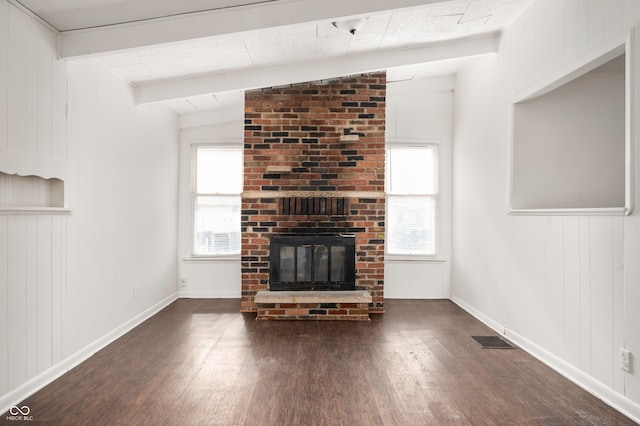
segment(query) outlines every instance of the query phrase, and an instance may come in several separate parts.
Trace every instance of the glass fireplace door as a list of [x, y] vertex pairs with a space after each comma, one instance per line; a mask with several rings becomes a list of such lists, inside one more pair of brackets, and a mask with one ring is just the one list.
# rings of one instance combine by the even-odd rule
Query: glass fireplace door
[[[316, 289], [321, 290], [338, 289], [355, 289], [355, 247], [353, 243], [354, 238], [346, 237], [292, 237], [272, 237], [271, 242], [270, 289], [275, 290], [301, 290]], [[322, 241], [327, 238], [331, 240]]]

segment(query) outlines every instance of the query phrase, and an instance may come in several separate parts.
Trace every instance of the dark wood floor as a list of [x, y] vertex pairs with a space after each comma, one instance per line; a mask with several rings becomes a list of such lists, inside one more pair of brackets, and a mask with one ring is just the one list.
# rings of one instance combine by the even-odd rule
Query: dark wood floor
[[[29, 405], [34, 421], [65, 425], [363, 425], [494, 425], [515, 424], [538, 425], [625, 425], [633, 422], [518, 349], [483, 349], [469, 336], [495, 334], [449, 301], [386, 300], [386, 313], [374, 316], [371, 322], [291, 321], [255, 321], [255, 315], [238, 313], [239, 300], [197, 300], [181, 299], [19, 405]], [[4, 413], [0, 422], [8, 422]]]

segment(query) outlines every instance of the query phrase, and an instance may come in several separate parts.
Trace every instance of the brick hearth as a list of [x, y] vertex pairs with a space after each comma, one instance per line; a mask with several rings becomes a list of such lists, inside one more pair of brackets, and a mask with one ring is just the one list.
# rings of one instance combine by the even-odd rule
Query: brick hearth
[[364, 289], [354, 291], [259, 291], [254, 298], [257, 305], [257, 320], [332, 320], [369, 321], [369, 305], [373, 299]]
[[269, 266], [269, 236], [276, 234], [310, 234], [317, 235], [356, 234], [356, 288], [366, 290], [372, 297], [369, 312], [383, 312], [384, 241], [385, 199], [384, 190], [386, 73], [376, 73], [323, 81], [250, 91], [245, 96], [244, 192], [242, 199], [242, 312], [257, 311], [256, 292], [268, 290]]

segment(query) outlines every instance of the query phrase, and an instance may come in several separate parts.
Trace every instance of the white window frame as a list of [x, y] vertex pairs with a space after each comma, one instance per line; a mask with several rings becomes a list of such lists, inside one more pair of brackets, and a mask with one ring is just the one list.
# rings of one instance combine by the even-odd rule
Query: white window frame
[[[240, 197], [240, 208], [238, 214], [239, 220], [241, 216], [241, 202], [242, 186], [237, 193], [197, 193], [197, 153], [199, 148], [210, 148], [220, 150], [239, 151], [243, 158], [244, 154], [243, 145], [228, 143], [192, 143], [190, 146], [190, 209], [189, 246], [190, 258], [194, 260], [216, 260], [239, 259], [241, 255], [241, 249], [236, 253], [204, 254], [195, 253], [196, 204], [199, 197], [224, 197], [233, 198]], [[239, 173], [244, 173], [241, 169]]]
[[[388, 140], [386, 148], [386, 157], [385, 184], [387, 216], [385, 230], [386, 235], [385, 242], [385, 259], [390, 260], [422, 260], [439, 261], [441, 252], [440, 212], [440, 160], [439, 143], [433, 140], [425, 141]], [[425, 197], [433, 200], [434, 210], [434, 230], [433, 228], [434, 249], [433, 253], [395, 253], [389, 251], [389, 232], [391, 228], [389, 221], [389, 200], [396, 197]], [[391, 151], [394, 149], [402, 149], [405, 148], [431, 149], [433, 153], [433, 171], [434, 186], [433, 193], [400, 193], [391, 191]]]

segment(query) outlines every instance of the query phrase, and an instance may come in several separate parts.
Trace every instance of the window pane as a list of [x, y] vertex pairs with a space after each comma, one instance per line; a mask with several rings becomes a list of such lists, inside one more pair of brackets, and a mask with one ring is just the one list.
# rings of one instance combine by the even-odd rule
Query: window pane
[[279, 268], [281, 282], [294, 282], [294, 277], [295, 269], [294, 265], [295, 257], [295, 248], [292, 246], [285, 246], [280, 248], [280, 270]]
[[389, 189], [390, 193], [401, 194], [435, 194], [436, 190], [434, 154], [433, 148], [419, 147], [392, 147], [389, 151]]
[[314, 281], [319, 282], [324, 282], [328, 281], [329, 270], [328, 269], [329, 260], [328, 254], [328, 250], [327, 246], [317, 245], [314, 248]]
[[435, 203], [433, 197], [398, 197], [388, 196], [387, 243], [387, 252], [394, 254], [421, 254], [428, 255], [435, 254], [435, 244], [434, 240], [435, 226]]
[[217, 147], [197, 147], [196, 174], [196, 192], [202, 194], [239, 194], [242, 190], [243, 181], [242, 172], [243, 168], [242, 159], [242, 153], [241, 149], [224, 148]]
[[331, 281], [336, 282], [345, 281], [346, 271], [346, 248], [343, 246], [336, 246], [331, 248]]
[[296, 248], [297, 252], [297, 276], [296, 281], [301, 282], [311, 282], [311, 276], [312, 262], [311, 255], [312, 253], [311, 246], [299, 246]]
[[194, 240], [194, 253], [198, 255], [223, 254], [240, 254], [240, 231], [241, 227], [240, 218], [241, 201], [239, 196], [197, 196], [195, 203]]

